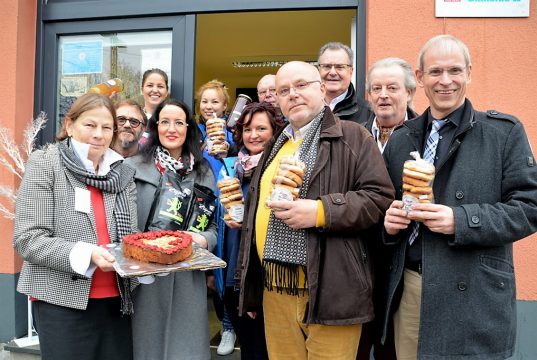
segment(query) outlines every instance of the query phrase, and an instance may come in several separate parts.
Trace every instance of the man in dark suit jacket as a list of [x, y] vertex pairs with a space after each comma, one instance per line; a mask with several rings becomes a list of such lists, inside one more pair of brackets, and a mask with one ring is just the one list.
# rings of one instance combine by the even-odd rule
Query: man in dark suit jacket
[[353, 85], [351, 81], [353, 73], [353, 65], [354, 55], [352, 49], [346, 45], [338, 42], [331, 42], [322, 46], [319, 52], [318, 62], [320, 75], [323, 82], [326, 86], [325, 102], [336, 116], [343, 120], [349, 120], [363, 124], [367, 123], [370, 113], [370, 107], [366, 100], [357, 96]]
[[[528, 139], [521, 122], [513, 116], [491, 110], [485, 113], [474, 110], [465, 93], [471, 78], [472, 66], [468, 49], [462, 41], [450, 35], [440, 35], [429, 40], [422, 48], [416, 73], [418, 84], [423, 88], [431, 106], [420, 117], [407, 121], [393, 133], [383, 154], [396, 192], [396, 199], [385, 214], [383, 242], [393, 245], [394, 253], [387, 290], [384, 329], [393, 315], [397, 358], [403, 359], [505, 359], [513, 355], [516, 333], [516, 301], [512, 243], [537, 231], [537, 168]], [[403, 165], [413, 150], [432, 158], [437, 171], [432, 184], [435, 203], [415, 203], [408, 211], [403, 208], [402, 177]]]

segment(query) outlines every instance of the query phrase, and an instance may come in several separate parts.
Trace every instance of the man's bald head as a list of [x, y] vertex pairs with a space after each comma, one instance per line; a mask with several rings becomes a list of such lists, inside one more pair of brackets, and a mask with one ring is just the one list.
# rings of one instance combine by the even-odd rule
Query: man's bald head
[[262, 77], [259, 81], [257, 85], [257, 90], [259, 102], [267, 102], [271, 104], [276, 107], [279, 107], [276, 94], [275, 81], [276, 76], [272, 74], [269, 74]]
[[314, 117], [320, 113], [324, 106], [325, 85], [321, 83], [320, 75], [316, 67], [304, 62], [298, 61], [293, 61], [285, 64], [279, 69], [276, 75], [276, 87], [279, 101], [282, 112], [289, 120], [294, 129], [299, 129], [310, 122]]

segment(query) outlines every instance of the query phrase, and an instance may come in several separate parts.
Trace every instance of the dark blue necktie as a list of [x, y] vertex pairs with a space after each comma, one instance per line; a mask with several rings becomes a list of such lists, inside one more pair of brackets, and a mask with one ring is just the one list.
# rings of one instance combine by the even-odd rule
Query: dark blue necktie
[[[423, 155], [423, 159], [429, 162], [434, 165], [436, 152], [440, 137], [439, 132], [442, 127], [446, 124], [448, 120], [446, 119], [444, 120], [433, 120], [432, 127], [431, 131], [428, 137], [426, 142], [426, 146]], [[418, 235], [419, 231], [420, 222], [415, 221], [413, 226], [412, 231], [408, 239], [409, 244], [412, 245]]]

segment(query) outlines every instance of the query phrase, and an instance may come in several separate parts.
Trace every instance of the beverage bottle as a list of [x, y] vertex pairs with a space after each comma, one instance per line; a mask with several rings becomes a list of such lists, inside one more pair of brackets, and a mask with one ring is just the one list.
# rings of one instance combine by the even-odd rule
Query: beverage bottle
[[90, 93], [95, 93], [104, 95], [109, 97], [113, 95], [122, 91], [123, 89], [123, 84], [122, 80], [118, 78], [107, 80], [107, 81], [99, 84], [92, 87], [87, 91]]
[[248, 96], [244, 94], [239, 94], [236, 99], [235, 103], [229, 116], [227, 120], [227, 127], [232, 129], [236, 122], [239, 118], [240, 117], [245, 106], [252, 102], [252, 99]]

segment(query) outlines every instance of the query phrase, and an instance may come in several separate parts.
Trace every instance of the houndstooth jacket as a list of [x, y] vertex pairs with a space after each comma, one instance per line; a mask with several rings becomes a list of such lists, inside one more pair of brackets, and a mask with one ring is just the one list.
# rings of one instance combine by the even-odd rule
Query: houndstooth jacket
[[[17, 195], [14, 237], [14, 246], [24, 261], [17, 288], [19, 292], [49, 303], [77, 309], [85, 309], [88, 302], [92, 279], [76, 274], [70, 266], [69, 255], [76, 242], [81, 241], [97, 245], [96, 225], [93, 210], [88, 214], [75, 210], [75, 188], [87, 189], [86, 185], [78, 180], [62, 166], [57, 145], [50, 145], [43, 150], [37, 150], [30, 156], [22, 182]], [[133, 179], [134, 171], [130, 166], [121, 164], [121, 183], [125, 185], [124, 191], [129, 191], [128, 199], [130, 212], [132, 232], [137, 232], [136, 191]], [[113, 212], [115, 206], [116, 194], [103, 192], [103, 196], [107, 225], [111, 241], [115, 239], [117, 235], [115, 218]]]

